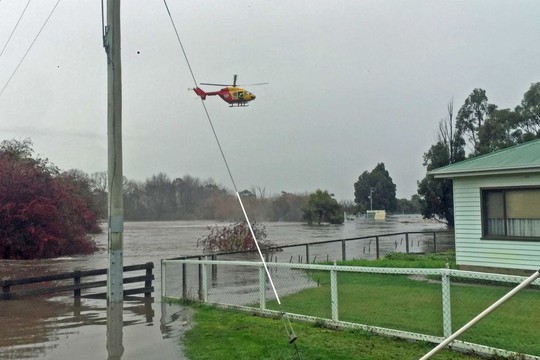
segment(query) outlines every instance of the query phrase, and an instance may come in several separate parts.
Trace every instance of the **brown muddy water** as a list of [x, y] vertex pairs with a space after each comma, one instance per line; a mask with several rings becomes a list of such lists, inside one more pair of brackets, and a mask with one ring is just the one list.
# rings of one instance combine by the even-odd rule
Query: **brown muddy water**
[[[105, 300], [83, 298], [77, 303], [67, 294], [0, 302], [0, 359], [13, 359], [188, 359], [184, 356], [181, 339], [183, 334], [191, 325], [190, 309], [162, 303], [160, 297], [160, 259], [201, 254], [201, 249], [196, 246], [197, 239], [208, 233], [208, 226], [216, 224], [210, 221], [174, 222], [129, 222], [125, 224], [124, 237], [124, 265], [130, 265], [155, 262], [154, 298], [148, 301], [123, 301], [123, 308], [107, 308]], [[280, 245], [286, 245], [409, 231], [431, 231], [444, 230], [443, 226], [434, 222], [423, 221], [419, 216], [387, 216], [386, 221], [359, 219], [340, 225], [308, 226], [300, 223], [265, 223], [268, 239]], [[84, 270], [108, 267], [107, 243], [106, 234], [96, 236], [95, 240], [104, 249], [93, 255], [33, 261], [14, 261], [0, 260], [0, 278], [20, 278], [72, 271], [77, 269]], [[348, 258], [373, 258], [375, 250], [372, 240], [364, 240], [347, 249]], [[341, 252], [341, 244], [337, 245], [327, 245], [311, 249], [311, 258], [318, 256], [319, 260], [336, 259]], [[404, 251], [403, 236], [381, 241], [381, 252]], [[280, 253], [280, 262], [302, 261], [300, 248]], [[423, 252], [424, 240], [413, 238], [410, 251]], [[438, 237], [438, 247], [449, 245], [450, 240]]]

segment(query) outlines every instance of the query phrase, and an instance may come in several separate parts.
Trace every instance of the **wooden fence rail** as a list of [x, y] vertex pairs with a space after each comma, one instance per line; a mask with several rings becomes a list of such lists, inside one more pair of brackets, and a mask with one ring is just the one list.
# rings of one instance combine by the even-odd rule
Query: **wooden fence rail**
[[[4, 279], [0, 281], [2, 288], [2, 293], [0, 293], [0, 300], [8, 300], [22, 297], [63, 292], [73, 292], [73, 297], [81, 297], [81, 290], [106, 287], [107, 283], [107, 279], [82, 282], [81, 280], [88, 277], [102, 276], [107, 274], [107, 269], [97, 269], [95, 270], [77, 270], [72, 272], [43, 276], [20, 279]], [[124, 273], [129, 272], [145, 270], [145, 274], [123, 278], [123, 284], [128, 284], [144, 282], [144, 287], [123, 289], [124, 296], [131, 296], [137, 294], [144, 294], [145, 297], [151, 297], [151, 293], [155, 290], [152, 284], [154, 277], [153, 270], [154, 266], [153, 262], [149, 262], [144, 264], [125, 266], [123, 268]], [[29, 288], [27, 285], [33, 284], [50, 283], [50, 286], [45, 287]], [[73, 279], [73, 284], [54, 284], [52, 282], [68, 280]], [[105, 297], [105, 292], [94, 294], [84, 296], [101, 297]], [[17, 287], [16, 291], [13, 291], [12, 287]]]

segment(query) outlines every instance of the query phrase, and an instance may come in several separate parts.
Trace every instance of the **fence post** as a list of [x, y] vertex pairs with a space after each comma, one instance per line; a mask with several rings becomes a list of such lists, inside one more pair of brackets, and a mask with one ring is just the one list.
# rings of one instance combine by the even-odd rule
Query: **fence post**
[[[337, 273], [337, 269], [332, 269], [334, 270], [330, 270], [331, 302], [332, 316], [332, 320], [337, 322], [339, 320], [338, 301], [338, 294]], [[335, 261], [333, 265], [336, 265]]]
[[266, 273], [263, 265], [262, 264], [259, 268], [259, 294], [260, 310], [266, 310]]
[[151, 297], [151, 291], [152, 283], [153, 263], [151, 262], [147, 262], [146, 265], [146, 271], [145, 276], [146, 274], [145, 284], [145, 288], [144, 297], [147, 298]]
[[[205, 303], [209, 302], [208, 301], [208, 264], [204, 263], [205, 264], [201, 264], [202, 268], [202, 298], [201, 300]], [[205, 260], [206, 262], [207, 258], [205, 255]]]
[[436, 235], [436, 232], [433, 232], [433, 239], [434, 253], [437, 253]]
[[409, 254], [409, 233], [405, 233], [406, 245], [406, 253]]
[[187, 275], [186, 271], [187, 269], [187, 265], [186, 263], [182, 263], [182, 299], [186, 300], [188, 295], [187, 292]]
[[310, 262], [309, 245], [310, 244], [306, 244], [306, 264], [309, 264]]
[[160, 264], [161, 262], [161, 297], [165, 297], [166, 295], [166, 263], [164, 259], [161, 259]]
[[6, 300], [10, 298], [10, 285], [9, 280], [4, 279], [3, 281], [2, 279], [2, 291], [3, 291], [2, 295], [2, 299]]
[[346, 261], [347, 256], [346, 255], [346, 241], [344, 240], [342, 240], [342, 261]]
[[379, 259], [380, 258], [379, 247], [379, 236], [377, 236], [375, 237], [376, 241], [376, 259]]
[[[213, 264], [211, 266], [211, 271], [212, 281], [213, 285], [216, 281], [217, 283], [217, 265]], [[212, 260], [217, 260], [217, 255], [215, 254], [212, 255]]]
[[448, 264], [447, 265], [447, 269], [443, 270], [441, 278], [442, 294], [442, 302], [443, 324], [443, 332], [445, 339], [452, 335], [451, 312], [451, 308], [450, 277], [449, 273]]
[[[198, 296], [200, 301], [204, 300], [203, 299], [203, 267], [202, 263], [199, 262], [198, 267]], [[199, 256], [197, 260], [202, 261], [202, 256]]]
[[80, 286], [81, 282], [81, 272], [80, 270], [76, 270], [75, 272], [74, 270], [74, 283], [75, 287], [74, 290], [74, 297], [80, 297], [81, 295], [81, 290]]

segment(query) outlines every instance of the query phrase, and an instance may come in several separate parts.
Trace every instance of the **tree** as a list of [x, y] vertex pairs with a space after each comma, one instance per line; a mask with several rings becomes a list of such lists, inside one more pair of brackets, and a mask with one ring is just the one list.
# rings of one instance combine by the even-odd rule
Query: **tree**
[[[177, 213], [179, 219], [213, 219], [221, 215], [226, 208], [232, 211], [233, 207], [229, 206], [237, 200], [231, 197], [230, 192], [222, 186], [218, 185], [211, 179], [204, 181], [186, 174], [183, 178], [177, 178], [173, 181], [173, 185], [175, 194]], [[227, 218], [229, 219], [236, 214], [230, 214]]]
[[488, 104], [484, 89], [475, 89], [467, 99], [458, 114], [457, 128], [461, 135], [466, 136], [472, 151], [471, 156], [481, 155], [517, 144], [535, 139], [540, 137], [540, 83], [533, 83], [529, 89], [524, 95], [520, 105], [516, 106], [514, 112], [510, 109], [498, 109], [496, 105]]
[[240, 196], [247, 199], [256, 199], [256, 197], [255, 193], [250, 191], [246, 189], [240, 192], [239, 193]]
[[[449, 105], [449, 117], [439, 123], [439, 133], [437, 143], [431, 146], [428, 152], [424, 154], [424, 165], [430, 171], [465, 159], [465, 139], [472, 151], [470, 157], [488, 153], [540, 137], [540, 83], [533, 83], [525, 94], [521, 103], [514, 111], [510, 109], [498, 109], [496, 105], [489, 103], [484, 89], [474, 89], [458, 112], [455, 129], [453, 131], [452, 116], [452, 106]], [[435, 179], [428, 174], [423, 180], [418, 183], [418, 193], [423, 199], [423, 206], [422, 213], [425, 218], [439, 218], [452, 227], [454, 222], [452, 206], [453, 200], [451, 179]]]
[[144, 185], [144, 190], [146, 198], [146, 205], [151, 214], [151, 220], [171, 220], [176, 214], [176, 202], [174, 185], [165, 173], [160, 173], [147, 179]]
[[523, 136], [522, 141], [527, 141], [540, 137], [540, 82], [532, 83], [528, 91], [525, 93], [520, 105], [516, 107], [516, 111], [520, 116], [519, 126], [523, 131]]
[[285, 191], [281, 191], [281, 194], [273, 199], [270, 203], [271, 205], [271, 216], [270, 220], [275, 221], [302, 221], [303, 219], [302, 209], [306, 207], [308, 199], [308, 194], [297, 194], [289, 193]]
[[89, 175], [91, 181], [90, 182], [92, 192], [94, 195], [95, 201], [99, 209], [100, 218], [106, 218], [108, 211], [108, 179], [107, 172], [97, 172]]
[[[428, 174], [423, 180], [418, 183], [418, 194], [424, 199], [423, 203], [422, 214], [424, 218], [429, 219], [443, 220], [449, 227], [453, 227], [454, 223], [453, 206], [453, 191], [451, 179], [437, 179], [432, 175]], [[432, 145], [429, 151], [424, 154], [424, 161], [423, 165], [427, 167], [427, 172], [442, 166], [450, 164], [447, 156], [447, 146], [444, 142], [440, 141]]]
[[[241, 211], [239, 205], [238, 207], [236, 197], [231, 195], [227, 190], [217, 185], [213, 179], [209, 179], [202, 183], [202, 187], [199, 189], [201, 198], [200, 202], [197, 207], [195, 214], [197, 218], [210, 219], [214, 219], [218, 218], [221, 220], [241, 217]], [[222, 210], [228, 211], [228, 216], [226, 213]], [[219, 213], [215, 210], [220, 210]]]
[[[455, 130], [453, 122], [453, 100], [448, 103], [448, 117], [439, 122], [439, 131], [437, 143], [431, 146], [427, 153], [424, 154], [424, 160], [423, 165], [426, 166], [428, 171], [460, 161], [465, 159], [465, 142], [461, 135], [461, 132]], [[449, 179], [436, 179], [431, 175], [427, 175], [424, 179], [418, 183], [418, 193], [423, 201], [421, 201], [422, 207], [421, 212], [424, 218], [429, 219], [443, 220], [448, 226], [453, 227], [454, 222], [453, 209], [453, 196], [452, 181]]]
[[130, 220], [144, 220], [148, 218], [150, 212], [147, 207], [147, 198], [145, 195], [144, 184], [131, 180], [124, 178], [123, 183], [123, 195], [124, 217]]
[[[234, 225], [220, 227], [218, 226], [210, 227], [210, 233], [206, 236], [197, 240], [197, 247], [202, 246], [204, 253], [218, 253], [227, 252], [250, 251], [256, 250], [256, 245], [246, 220], [235, 221]], [[252, 223], [252, 228], [258, 243], [261, 250], [276, 246], [273, 242], [266, 240], [267, 235], [265, 226], [256, 223]]]
[[357, 212], [357, 205], [351, 200], [343, 200], [339, 202], [339, 203], [345, 213], [350, 214], [356, 214]]
[[86, 207], [93, 212], [100, 218], [105, 218], [107, 215], [107, 208], [105, 202], [105, 207], [103, 207], [102, 199], [100, 195], [94, 191], [94, 187], [92, 178], [81, 170], [72, 169], [59, 174], [58, 179], [64, 182], [66, 186], [71, 186], [77, 195], [84, 200]]
[[478, 141], [477, 154], [480, 155], [485, 154], [514, 145], [520, 142], [523, 134], [521, 130], [518, 129], [518, 125], [521, 119], [519, 114], [509, 109], [496, 109], [478, 130]]
[[327, 190], [323, 191], [319, 189], [314, 193], [310, 194], [308, 198], [308, 202], [306, 207], [302, 209], [303, 214], [303, 218], [307, 223], [311, 225], [316, 221], [319, 225], [323, 222], [327, 222], [333, 224], [342, 224], [344, 221], [344, 217], [343, 210], [337, 201], [333, 199], [331, 194], [329, 194]]
[[100, 232], [97, 213], [90, 208], [84, 194], [90, 193], [88, 184], [69, 174], [60, 175], [59, 170], [46, 159], [34, 158], [31, 140], [27, 139], [23, 141], [3, 141], [0, 145], [0, 259], [32, 259], [91, 253], [97, 249], [95, 243], [87, 236], [87, 232]]
[[415, 194], [414, 196], [413, 194], [410, 200], [404, 198], [400, 199], [397, 200], [397, 213], [408, 214], [420, 214], [422, 210], [422, 200], [419, 195]]
[[358, 212], [364, 212], [372, 208], [377, 209], [384, 209], [387, 211], [391, 212], [396, 210], [397, 203], [396, 196], [396, 186], [385, 167], [384, 163], [379, 163], [371, 172], [365, 171], [359, 176], [358, 180], [354, 185], [355, 204], [358, 204]]
[[478, 133], [484, 122], [496, 108], [496, 106], [488, 103], [488, 99], [485, 90], [477, 88], [478, 89], [474, 89], [458, 112], [456, 123], [456, 128], [462, 137], [466, 138], [469, 146], [470, 146], [473, 156], [478, 154], [478, 148], [479, 144]]
[[196, 178], [186, 174], [183, 178], [176, 178], [173, 183], [175, 188], [175, 192], [176, 198], [177, 208], [181, 218], [189, 218], [194, 216], [196, 205], [199, 202], [202, 185], [200, 180]]

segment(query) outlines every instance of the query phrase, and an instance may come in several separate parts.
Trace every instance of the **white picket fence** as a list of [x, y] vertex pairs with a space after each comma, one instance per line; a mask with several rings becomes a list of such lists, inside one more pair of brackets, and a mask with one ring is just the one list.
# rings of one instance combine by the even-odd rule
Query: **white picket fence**
[[[357, 328], [378, 334], [406, 339], [439, 343], [452, 334], [452, 289], [465, 286], [486, 287], [503, 287], [504, 291], [511, 289], [512, 285], [521, 283], [526, 277], [445, 269], [425, 269], [364, 267], [292, 263], [271, 263], [267, 265], [281, 299], [307, 289], [319, 286], [318, 281], [310, 276], [307, 272], [320, 271], [329, 272], [328, 310], [322, 311], [327, 316], [320, 316], [321, 309], [312, 309], [314, 314], [289, 312], [285, 304], [284, 309], [291, 319], [320, 323], [347, 328]], [[167, 299], [198, 301], [224, 307], [279, 316], [281, 312], [266, 305], [275, 298], [269, 286], [266, 273], [262, 263], [249, 261], [186, 260], [162, 260], [162, 296]], [[351, 296], [339, 298], [339, 277], [341, 273], [385, 274], [389, 276], [402, 275], [440, 287], [440, 292], [434, 293], [432, 302], [440, 302], [441, 333], [437, 334], [420, 333], [402, 329], [374, 324], [364, 324], [348, 321], [345, 311], [341, 312], [341, 307], [363, 306], [367, 313], [370, 305], [354, 303], [358, 300]], [[461, 351], [469, 351], [492, 356], [515, 357], [540, 360], [540, 351], [534, 355], [524, 354], [520, 351], [502, 349], [485, 344], [478, 344], [455, 339], [449, 346]], [[540, 290], [532, 290], [535, 304], [540, 305]], [[540, 287], [540, 281], [536, 280], [531, 286]], [[536, 309], [523, 309], [534, 314]], [[399, 299], [401, 293], [397, 292], [393, 296]], [[454, 298], [454, 302], [459, 302], [459, 298]], [[408, 310], [404, 309], [403, 314]]]

